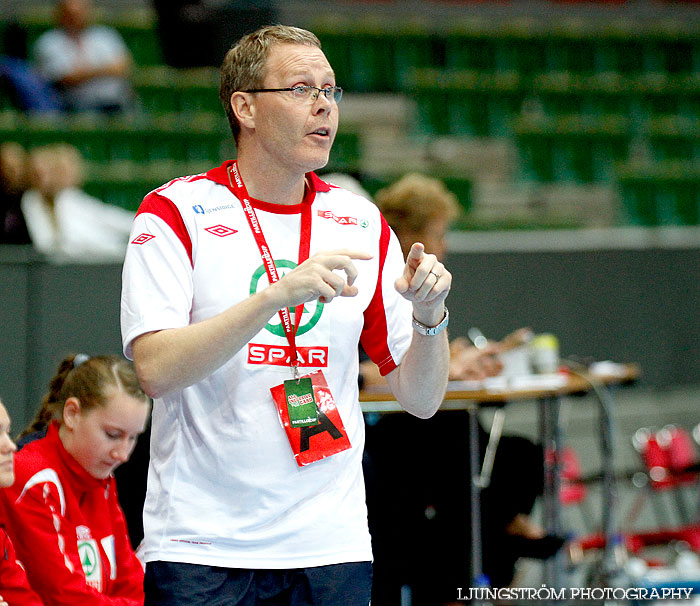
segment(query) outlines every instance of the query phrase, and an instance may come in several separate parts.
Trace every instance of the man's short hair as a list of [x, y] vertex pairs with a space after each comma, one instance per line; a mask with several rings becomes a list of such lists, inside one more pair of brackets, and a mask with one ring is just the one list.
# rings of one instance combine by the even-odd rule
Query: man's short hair
[[378, 191], [375, 196], [376, 203], [389, 224], [398, 233], [421, 233], [429, 223], [437, 219], [443, 219], [448, 223], [456, 218], [459, 213], [459, 206], [456, 196], [446, 188], [445, 184], [440, 180], [416, 173], [409, 173], [389, 186]]
[[274, 44], [300, 44], [321, 48], [321, 42], [312, 32], [296, 27], [281, 25], [270, 25], [262, 27], [255, 31], [242, 37], [226, 54], [222, 63], [219, 96], [225, 111], [235, 140], [237, 141], [240, 131], [240, 126], [231, 106], [231, 95], [237, 91], [262, 87], [269, 50]]

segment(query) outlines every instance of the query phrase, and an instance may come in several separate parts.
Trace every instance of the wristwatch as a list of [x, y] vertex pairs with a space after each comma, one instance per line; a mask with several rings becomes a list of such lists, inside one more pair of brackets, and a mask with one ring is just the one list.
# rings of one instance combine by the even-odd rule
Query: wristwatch
[[444, 316], [440, 323], [435, 326], [430, 327], [420, 322], [413, 317], [413, 328], [420, 334], [426, 336], [434, 336], [440, 333], [447, 327], [449, 320], [449, 313], [446, 306], [444, 309]]

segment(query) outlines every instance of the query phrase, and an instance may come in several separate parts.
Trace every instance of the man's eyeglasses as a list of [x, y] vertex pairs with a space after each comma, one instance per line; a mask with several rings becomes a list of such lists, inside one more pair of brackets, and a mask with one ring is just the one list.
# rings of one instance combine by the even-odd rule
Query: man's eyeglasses
[[341, 87], [335, 86], [320, 88], [313, 86], [295, 86], [297, 87], [281, 88], [257, 89], [249, 89], [240, 92], [251, 93], [274, 92], [291, 92], [294, 99], [302, 101], [308, 101], [315, 102], [322, 93], [328, 100], [332, 99], [335, 103], [339, 103], [342, 97], [343, 91]]

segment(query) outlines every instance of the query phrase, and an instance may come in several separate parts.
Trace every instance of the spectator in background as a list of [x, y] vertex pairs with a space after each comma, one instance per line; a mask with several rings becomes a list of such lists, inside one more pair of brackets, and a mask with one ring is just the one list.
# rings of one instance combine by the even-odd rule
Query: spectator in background
[[57, 27], [42, 34], [36, 42], [33, 51], [33, 58], [39, 74], [54, 85], [61, 94], [65, 107], [72, 111], [100, 111], [110, 113], [127, 110], [133, 107], [134, 96], [128, 78], [132, 63], [130, 52], [119, 33], [113, 28], [102, 25], [91, 25], [92, 0], [60, 0], [56, 5], [56, 15]]
[[56, 112], [63, 109], [60, 97], [54, 88], [40, 76], [28, 60], [27, 43], [27, 33], [25, 28], [15, 22], [11, 22], [3, 29], [0, 58], [0, 85], [8, 92], [10, 100], [17, 109], [29, 112]]
[[[368, 429], [366, 462], [369, 518], [373, 541], [374, 567], [373, 603], [391, 606], [398, 603], [402, 584], [411, 587], [413, 606], [432, 606], [454, 602], [457, 588], [469, 582], [469, 544], [470, 540], [468, 414], [463, 411], [448, 411], [418, 423], [408, 415], [386, 415]], [[543, 455], [541, 447], [521, 436], [502, 436], [497, 449], [490, 486], [482, 493], [482, 540], [484, 570], [493, 586], [506, 586], [512, 582], [515, 563], [519, 557], [547, 558], [555, 553], [564, 542], [560, 537], [549, 536], [528, 517], [536, 498], [543, 490]], [[376, 202], [389, 224], [395, 231], [405, 253], [416, 240], [442, 258], [447, 253], [446, 234], [450, 223], [458, 214], [457, 198], [439, 180], [418, 174], [410, 174], [376, 193]], [[463, 338], [451, 342], [450, 379], [480, 380], [497, 374], [503, 369], [498, 354], [523, 338], [524, 328], [496, 343], [491, 342], [482, 350], [468, 344]], [[375, 383], [378, 375], [369, 361], [361, 366], [366, 385]], [[483, 461], [488, 435], [480, 425], [480, 454]]]
[[79, 151], [73, 146], [65, 144], [55, 144], [34, 149], [29, 153], [28, 170], [29, 188], [22, 197], [21, 206], [32, 243], [39, 252], [46, 254], [57, 254], [77, 258], [100, 256], [107, 257], [123, 257], [134, 215], [130, 211], [102, 202], [80, 189], [84, 179], [84, 163]]
[[61, 362], [40, 410], [27, 432], [47, 432], [45, 436], [26, 444], [15, 458], [17, 479], [14, 486], [0, 493], [0, 506], [8, 532], [26, 569], [31, 586], [48, 606], [141, 606], [143, 602], [143, 568], [130, 546], [123, 514], [118, 502], [113, 470], [128, 459], [139, 434], [144, 431], [149, 412], [149, 402], [139, 385], [132, 367], [126, 360], [113, 356], [90, 356], [79, 354], [69, 356]]
[[21, 208], [21, 199], [26, 187], [26, 153], [23, 147], [15, 142], [5, 142], [0, 145], [0, 244], [30, 244], [30, 238]]
[[[24, 569], [17, 561], [13, 545], [4, 528], [4, 519], [0, 516], [0, 554], [5, 555], [0, 560], [0, 606], [42, 606], [41, 600], [30, 587]], [[15, 480], [14, 463], [14, 454], [17, 448], [10, 436], [10, 418], [4, 405], [0, 401], [0, 489], [4, 489], [13, 485]]]

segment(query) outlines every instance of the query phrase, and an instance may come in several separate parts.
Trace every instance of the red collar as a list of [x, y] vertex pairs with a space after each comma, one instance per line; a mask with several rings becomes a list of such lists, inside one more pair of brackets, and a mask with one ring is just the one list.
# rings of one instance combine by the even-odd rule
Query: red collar
[[[308, 172], [306, 175], [308, 185], [305, 192], [304, 198], [300, 204], [292, 205], [284, 205], [271, 203], [251, 198], [250, 201], [253, 207], [259, 210], [280, 214], [300, 214], [303, 204], [313, 204], [317, 192], [328, 192], [332, 188], [329, 184], [323, 181], [313, 172]], [[228, 160], [220, 166], [210, 170], [206, 174], [208, 178], [217, 183], [229, 187], [229, 180], [228, 171], [234, 160]]]
[[73, 479], [72, 484], [81, 488], [86, 492], [98, 488], [106, 489], [111, 482], [111, 477], [103, 480], [95, 478], [86, 471], [80, 464], [65, 448], [59, 436], [59, 423], [56, 421], [52, 421], [48, 428], [46, 438], [51, 443], [64, 467], [71, 475]]

